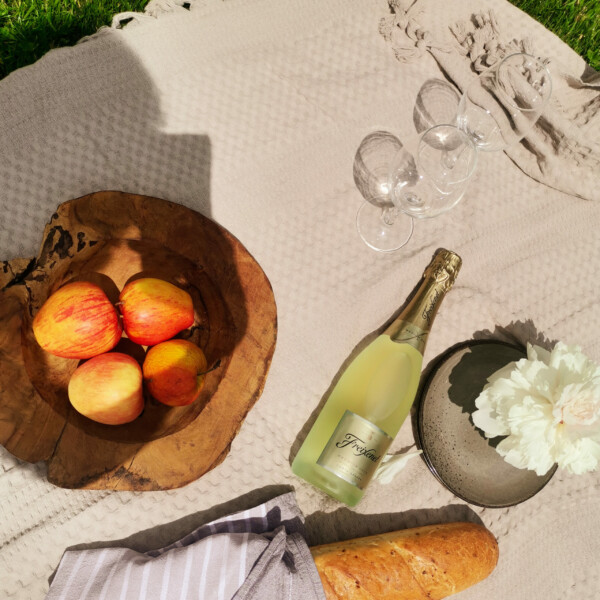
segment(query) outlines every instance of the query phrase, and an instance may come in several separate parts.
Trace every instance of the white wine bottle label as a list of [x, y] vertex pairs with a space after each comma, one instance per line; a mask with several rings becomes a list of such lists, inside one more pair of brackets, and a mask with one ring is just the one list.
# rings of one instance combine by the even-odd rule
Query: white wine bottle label
[[347, 482], [362, 490], [366, 487], [393, 440], [389, 435], [373, 423], [350, 411], [346, 410], [334, 432], [317, 461], [318, 464]]

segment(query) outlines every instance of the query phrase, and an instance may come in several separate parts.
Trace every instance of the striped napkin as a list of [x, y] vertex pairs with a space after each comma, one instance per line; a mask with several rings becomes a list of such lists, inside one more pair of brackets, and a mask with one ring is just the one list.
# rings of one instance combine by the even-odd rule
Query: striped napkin
[[160, 600], [210, 599], [231, 600], [326, 600], [319, 576], [303, 535], [304, 519], [296, 503], [294, 494], [290, 492], [270, 500], [252, 509], [233, 514], [200, 527], [180, 540], [164, 548], [143, 553], [126, 548], [100, 548], [65, 552], [46, 598], [50, 600]]

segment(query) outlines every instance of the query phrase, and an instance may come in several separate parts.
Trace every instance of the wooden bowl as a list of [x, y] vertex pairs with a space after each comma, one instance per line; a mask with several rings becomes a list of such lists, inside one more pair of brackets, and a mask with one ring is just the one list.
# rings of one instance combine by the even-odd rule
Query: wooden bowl
[[[60, 487], [98, 489], [157, 490], [184, 486], [220, 463], [224, 458], [245, 417], [261, 393], [275, 347], [277, 327], [276, 308], [271, 286], [263, 270], [237, 239], [213, 221], [185, 207], [164, 200], [118, 192], [100, 192], [61, 204], [45, 230], [38, 258], [5, 261], [0, 269], [0, 441], [14, 456], [29, 462], [48, 461], [48, 480]], [[188, 407], [166, 407], [147, 396], [143, 414], [130, 424], [116, 426], [103, 425], [87, 419], [72, 408], [67, 395], [68, 380], [80, 361], [55, 357], [44, 351], [36, 342], [31, 327], [33, 317], [51, 293], [68, 281], [85, 280], [97, 282], [114, 302], [126, 282], [142, 276], [159, 277], [186, 289], [194, 300], [195, 324], [180, 335], [198, 344], [206, 354], [209, 366], [220, 360], [220, 367], [208, 374], [200, 398]], [[143, 362], [145, 350], [124, 337], [116, 348]]]

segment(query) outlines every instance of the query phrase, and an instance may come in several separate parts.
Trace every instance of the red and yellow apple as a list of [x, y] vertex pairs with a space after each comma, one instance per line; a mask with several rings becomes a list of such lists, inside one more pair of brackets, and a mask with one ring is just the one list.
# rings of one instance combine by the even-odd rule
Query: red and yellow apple
[[175, 339], [163, 342], [149, 349], [143, 364], [143, 376], [149, 392], [157, 401], [170, 406], [182, 406], [189, 405], [197, 399], [204, 385], [205, 375], [207, 371], [207, 362], [204, 353], [198, 346], [186, 340]]
[[42, 306], [33, 320], [33, 333], [40, 346], [48, 352], [59, 357], [81, 359], [89, 358], [109, 351], [117, 344], [123, 333], [118, 313], [102, 289], [94, 283], [80, 281], [66, 284], [51, 295]]
[[155, 278], [142, 278], [129, 282], [123, 289], [119, 298], [120, 311], [123, 317], [123, 326], [128, 337], [134, 342], [142, 345], [151, 346], [169, 339], [181, 331], [191, 326], [194, 321], [194, 311], [192, 298], [186, 291], [166, 281]]
[[77, 411], [87, 417], [100, 423], [111, 425], [118, 425], [130, 422], [139, 416], [144, 407], [142, 370], [138, 362], [127, 354], [116, 352], [110, 352], [94, 357], [80, 365], [71, 376], [68, 386], [68, 394], [70, 402]]

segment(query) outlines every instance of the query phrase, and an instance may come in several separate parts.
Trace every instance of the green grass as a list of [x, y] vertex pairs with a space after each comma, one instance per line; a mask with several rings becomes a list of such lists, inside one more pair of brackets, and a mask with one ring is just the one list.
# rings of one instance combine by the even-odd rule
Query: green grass
[[600, 0], [510, 0], [512, 4], [524, 11], [554, 33], [581, 56], [596, 70], [600, 70]]
[[[74, 44], [84, 36], [94, 33], [100, 26], [109, 24], [115, 13], [126, 11], [142, 11], [149, 0], [0, 0], [0, 79], [19, 67], [33, 63], [50, 49]], [[557, 35], [577, 52], [595, 69], [600, 70], [600, 0], [509, 0], [514, 4], [529, 14]]]
[[0, 78], [21, 67], [33, 63], [50, 49], [74, 44], [83, 37], [97, 31], [100, 26], [110, 24], [114, 14], [126, 11], [142, 11], [149, 0], [0, 0]]

